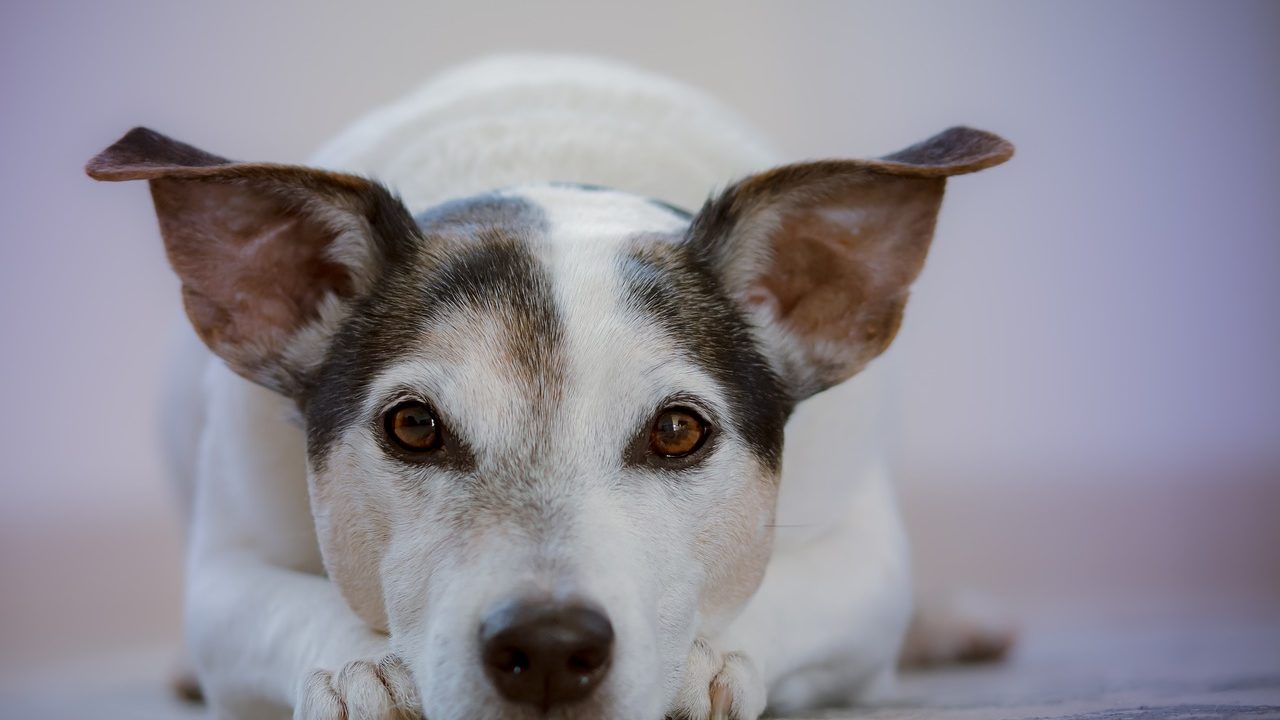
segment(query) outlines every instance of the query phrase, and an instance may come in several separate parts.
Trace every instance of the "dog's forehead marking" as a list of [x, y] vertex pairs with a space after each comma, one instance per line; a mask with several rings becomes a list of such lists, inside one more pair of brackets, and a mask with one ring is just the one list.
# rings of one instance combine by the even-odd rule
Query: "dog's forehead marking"
[[538, 457], [528, 459], [523, 472], [536, 473], [535, 465], [545, 462], [557, 464], [561, 473], [576, 463], [585, 471], [616, 463], [617, 449], [672, 388], [701, 394], [708, 403], [721, 404], [715, 383], [661, 334], [660, 326], [634, 314], [624, 301], [618, 259], [639, 229], [665, 237], [684, 230], [687, 221], [644, 198], [606, 190], [559, 186], [531, 186], [502, 191], [539, 211], [543, 230], [527, 239], [526, 249], [549, 283], [543, 287], [555, 309], [560, 334], [555, 338], [554, 368], [543, 367], [542, 374], [556, 377], [556, 394], [519, 392], [522, 408], [497, 395], [511, 388], [481, 348], [469, 347], [462, 352], [475, 358], [468, 366], [468, 383], [482, 386], [477, 392], [493, 397], [479, 404], [491, 417], [478, 419], [471, 430], [491, 440], [490, 450], [531, 449], [497, 437], [521, 425], [528, 432], [548, 434]]

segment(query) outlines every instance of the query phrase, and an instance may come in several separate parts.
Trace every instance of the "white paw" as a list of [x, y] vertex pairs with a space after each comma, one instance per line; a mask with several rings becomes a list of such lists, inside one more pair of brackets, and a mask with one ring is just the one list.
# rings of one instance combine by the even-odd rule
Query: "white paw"
[[420, 701], [416, 684], [407, 667], [393, 654], [376, 661], [356, 661], [348, 663], [338, 671], [315, 671], [304, 681], [299, 702], [294, 713], [294, 720], [416, 720], [422, 717]]
[[757, 720], [764, 710], [766, 703], [766, 689], [762, 678], [748, 657], [741, 653], [734, 652], [721, 654], [706, 641], [699, 639], [693, 644], [685, 671], [684, 681], [673, 706], [666, 715], [674, 720]]

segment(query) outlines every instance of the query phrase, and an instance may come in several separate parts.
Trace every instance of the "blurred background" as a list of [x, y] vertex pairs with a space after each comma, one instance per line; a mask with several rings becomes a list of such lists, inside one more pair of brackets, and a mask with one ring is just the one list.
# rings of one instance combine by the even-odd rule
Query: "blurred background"
[[822, 2], [472, 3], [126, 2], [5, 3], [0, 12], [0, 534], [0, 687], [89, 672], [98, 678], [175, 654], [181, 586], [181, 523], [156, 453], [158, 391], [167, 340], [178, 315], [177, 284], [165, 264], [145, 185], [95, 185], [80, 170], [85, 161], [133, 125], [145, 124], [214, 152], [245, 159], [299, 162], [351, 120], [413, 88], [438, 69], [493, 51], [579, 51], [624, 60], [707, 89], [762, 128], [793, 158], [883, 155], [958, 123], [997, 131], [1019, 146], [1008, 166], [950, 183], [934, 249], [895, 347], [900, 388], [893, 422], [904, 503], [926, 585], [977, 587], [1002, 599], [1029, 622], [1191, 622], [1280, 616], [1280, 6], [1265, 2]]

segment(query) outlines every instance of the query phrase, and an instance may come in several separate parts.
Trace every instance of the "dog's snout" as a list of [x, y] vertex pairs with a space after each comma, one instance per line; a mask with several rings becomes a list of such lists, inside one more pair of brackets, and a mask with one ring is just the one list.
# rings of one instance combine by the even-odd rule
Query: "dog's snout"
[[506, 605], [491, 613], [482, 623], [480, 633], [483, 663], [491, 681], [502, 696], [514, 702], [536, 706], [544, 712], [554, 706], [572, 703], [587, 697], [600, 683], [607, 673], [611, 662], [614, 633], [610, 620], [601, 612], [585, 605], [538, 601], [524, 601]]

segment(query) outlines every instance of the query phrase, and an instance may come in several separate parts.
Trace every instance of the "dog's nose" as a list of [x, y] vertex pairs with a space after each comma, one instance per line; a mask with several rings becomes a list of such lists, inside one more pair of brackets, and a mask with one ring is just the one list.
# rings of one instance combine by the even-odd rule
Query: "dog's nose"
[[584, 605], [526, 601], [506, 605], [491, 613], [481, 624], [480, 635], [484, 666], [493, 684], [502, 696], [514, 702], [536, 706], [544, 712], [555, 706], [576, 702], [588, 696], [600, 683], [607, 673], [610, 665], [614, 635], [611, 623], [603, 613]]

